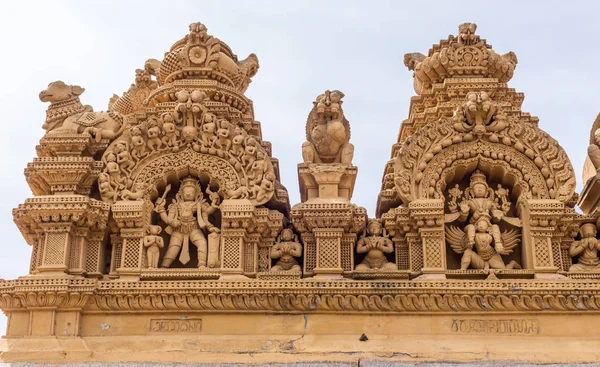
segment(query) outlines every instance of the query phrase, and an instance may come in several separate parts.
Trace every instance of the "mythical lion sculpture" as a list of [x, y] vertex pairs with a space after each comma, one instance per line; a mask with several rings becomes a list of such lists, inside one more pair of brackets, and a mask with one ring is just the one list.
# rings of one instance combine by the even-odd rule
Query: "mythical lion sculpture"
[[47, 89], [40, 92], [39, 97], [42, 102], [51, 102], [46, 113], [46, 120], [43, 126], [47, 133], [70, 132], [91, 134], [97, 142], [103, 139], [112, 139], [119, 135], [123, 127], [122, 117], [117, 113], [110, 111], [93, 112], [92, 106], [80, 104], [79, 96], [86, 90], [80, 86], [68, 85], [62, 81], [56, 81], [49, 84]]
[[313, 109], [309, 115], [306, 128], [306, 133], [307, 141], [302, 144], [302, 154], [305, 163], [334, 163], [351, 164], [354, 151], [353, 145], [349, 143], [350, 133], [349, 122], [345, 119], [341, 105], [344, 94], [337, 90], [331, 91], [327, 90], [324, 94], [319, 95], [314, 103]]

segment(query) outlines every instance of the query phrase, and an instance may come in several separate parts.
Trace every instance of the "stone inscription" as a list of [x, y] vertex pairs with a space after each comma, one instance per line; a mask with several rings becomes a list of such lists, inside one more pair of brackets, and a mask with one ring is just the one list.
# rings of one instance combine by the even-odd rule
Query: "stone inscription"
[[172, 333], [201, 332], [202, 330], [202, 319], [186, 319], [182, 318], [180, 319], [150, 319], [150, 331], [153, 332]]
[[539, 321], [535, 319], [452, 319], [451, 332], [455, 333], [486, 334], [539, 334]]

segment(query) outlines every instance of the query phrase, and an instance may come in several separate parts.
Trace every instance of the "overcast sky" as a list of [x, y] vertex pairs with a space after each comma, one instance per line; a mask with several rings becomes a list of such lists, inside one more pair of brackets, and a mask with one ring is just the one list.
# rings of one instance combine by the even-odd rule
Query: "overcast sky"
[[[344, 111], [351, 125], [355, 154], [354, 163], [359, 169], [353, 201], [362, 206], [373, 216], [383, 170], [395, 142], [401, 121], [407, 118], [410, 97], [414, 95], [411, 73], [403, 65], [403, 54], [416, 51], [426, 54], [431, 45], [456, 33], [459, 23], [473, 22], [478, 25], [477, 33], [501, 54], [514, 50], [519, 60], [513, 79], [508, 85], [527, 95], [522, 110], [540, 118], [540, 127], [557, 139], [567, 152], [576, 171], [579, 192], [582, 188], [581, 175], [591, 124], [600, 110], [597, 88], [600, 84], [599, 59], [600, 1], [572, 1], [420, 2], [382, 1], [124, 1], [6, 1], [0, 12], [0, 51], [2, 131], [0, 142], [2, 165], [0, 184], [3, 199], [0, 205], [0, 228], [3, 238], [0, 255], [0, 278], [13, 279], [27, 273], [31, 249], [25, 242], [13, 222], [11, 210], [31, 195], [22, 171], [35, 155], [35, 147], [42, 136], [46, 105], [39, 101], [38, 94], [51, 81], [60, 80], [87, 88], [80, 100], [98, 110], [104, 110], [112, 93], [122, 94], [134, 80], [134, 69], [142, 67], [147, 58], [161, 58], [173, 43], [187, 34], [189, 23], [200, 21], [208, 27], [209, 33], [226, 42], [240, 58], [256, 52], [261, 67], [246, 94], [254, 101], [256, 119], [262, 123], [263, 138], [273, 143], [273, 155], [280, 160], [282, 182], [288, 189], [292, 204], [299, 202], [296, 164], [301, 161], [301, 144], [305, 138], [305, 122], [315, 97], [327, 89], [339, 89], [345, 93]], [[0, 334], [4, 333], [5, 323], [0, 321]]]

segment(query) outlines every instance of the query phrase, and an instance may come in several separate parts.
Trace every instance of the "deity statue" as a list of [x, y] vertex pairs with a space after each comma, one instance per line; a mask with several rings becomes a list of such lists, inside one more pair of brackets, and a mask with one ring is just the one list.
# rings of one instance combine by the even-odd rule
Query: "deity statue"
[[271, 268], [271, 272], [298, 272], [302, 270], [296, 259], [302, 255], [302, 246], [298, 241], [297, 237], [290, 228], [284, 228], [281, 232], [275, 244], [271, 250], [271, 259], [279, 259], [275, 265]]
[[179, 253], [179, 259], [184, 265], [190, 261], [189, 248], [189, 241], [198, 248], [198, 268], [207, 268], [207, 262], [211, 268], [217, 266], [218, 262], [213, 259], [209, 259], [209, 253], [218, 254], [213, 248], [219, 246], [220, 230], [209, 222], [209, 215], [215, 212], [219, 207], [219, 198], [212, 196], [210, 205], [203, 198], [203, 192], [197, 180], [192, 177], [187, 177], [181, 181], [180, 187], [173, 202], [165, 209], [166, 197], [172, 186], [167, 184], [164, 194], [156, 200], [155, 210], [160, 216], [161, 220], [167, 224], [166, 232], [171, 235], [166, 254], [160, 267], [169, 268]]
[[393, 242], [388, 237], [380, 222], [376, 219], [371, 219], [367, 225], [366, 233], [364, 233], [358, 241], [356, 250], [358, 254], [367, 253], [361, 264], [357, 265], [355, 270], [360, 271], [374, 270], [387, 271], [396, 271], [398, 269], [396, 264], [388, 261], [385, 254], [394, 252]]
[[598, 256], [598, 251], [600, 251], [600, 243], [596, 237], [597, 229], [595, 224], [591, 223], [586, 223], [580, 226], [580, 230], [581, 240], [572, 243], [569, 249], [569, 254], [572, 258], [578, 256], [577, 263], [572, 265], [569, 270], [571, 272], [600, 272], [600, 259]]
[[[508, 195], [508, 190], [499, 185], [496, 192], [488, 186], [486, 177], [481, 171], [476, 171], [471, 176], [469, 188], [466, 189], [464, 195], [458, 187], [454, 187], [449, 193], [451, 197], [450, 204], [456, 203], [457, 198], [463, 195], [462, 200], [459, 205], [449, 205], [451, 214], [446, 215], [446, 222], [452, 222], [456, 220], [460, 222], [469, 222], [463, 230], [455, 226], [446, 226], [446, 239], [456, 253], [463, 255], [461, 261], [461, 270], [465, 270], [470, 267], [476, 269], [516, 269], [521, 267], [514, 259], [507, 266], [500, 255], [509, 255], [520, 241], [518, 231], [513, 229], [502, 233], [497, 223], [504, 221], [515, 226], [520, 226], [519, 219], [506, 216], [511, 204], [506, 202]], [[495, 199], [497, 195], [500, 200]]]
[[162, 228], [157, 225], [152, 225], [147, 227], [146, 234], [143, 239], [146, 250], [147, 258], [147, 262], [148, 268], [158, 268], [159, 260], [160, 249], [164, 247], [164, 243], [163, 239], [160, 235]]
[[349, 143], [350, 135], [349, 122], [345, 118], [341, 106], [344, 95], [342, 92], [336, 90], [332, 91], [327, 90], [324, 94], [319, 95], [314, 103], [314, 107], [309, 116], [306, 127], [307, 141], [302, 144], [302, 154], [305, 163], [334, 163], [351, 164], [354, 151], [353, 145]]

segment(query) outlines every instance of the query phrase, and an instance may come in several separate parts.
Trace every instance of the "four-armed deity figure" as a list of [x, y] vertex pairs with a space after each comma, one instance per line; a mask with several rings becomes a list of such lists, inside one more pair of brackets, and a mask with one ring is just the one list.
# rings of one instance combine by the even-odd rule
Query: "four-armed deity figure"
[[[163, 196], [158, 198], [155, 205], [155, 210], [167, 225], [166, 232], [171, 235], [167, 250], [160, 267], [169, 268], [179, 253], [179, 259], [183, 265], [190, 261], [189, 249], [189, 241], [197, 247], [198, 257], [198, 267], [203, 268], [207, 267], [208, 244], [205, 232], [211, 233], [210, 237], [218, 237], [219, 229], [209, 222], [209, 215], [219, 208], [219, 201], [214, 197], [209, 205], [203, 198], [202, 189], [195, 178], [187, 177], [181, 181], [180, 187], [173, 202], [165, 210], [166, 196], [170, 189], [170, 184], [166, 188]], [[215, 238], [216, 246], [218, 246], [218, 238]]]
[[[459, 227], [451, 226], [446, 226], [446, 239], [454, 251], [463, 255], [461, 261], [461, 269], [465, 270], [470, 267], [476, 269], [510, 269], [521, 268], [513, 259], [507, 266], [501, 256], [510, 254], [519, 241], [518, 231], [513, 230], [502, 233], [498, 224], [502, 220], [514, 224], [516, 219], [505, 216], [511, 207], [505, 202], [509, 191], [499, 186], [496, 192], [488, 186], [486, 176], [478, 170], [471, 177], [469, 187], [465, 191], [463, 199], [457, 207], [452, 205], [462, 193], [457, 187], [449, 191], [451, 198], [449, 206], [454, 213], [450, 214], [448, 221], [468, 222], [463, 231]], [[500, 204], [495, 196], [503, 202]]]
[[580, 230], [581, 240], [572, 243], [569, 249], [569, 254], [572, 258], [578, 256], [578, 260], [577, 263], [572, 265], [569, 270], [571, 272], [600, 272], [600, 259], [598, 256], [598, 251], [600, 251], [600, 242], [596, 237], [597, 228], [595, 224], [591, 223], [586, 223], [581, 226]]
[[388, 261], [386, 257], [386, 253], [392, 253], [394, 249], [392, 241], [388, 238], [380, 222], [376, 219], [371, 219], [367, 225], [367, 232], [358, 240], [356, 250], [358, 254], [365, 253], [367, 254], [360, 264], [355, 267], [357, 271], [375, 270], [390, 271], [398, 270], [396, 264]]

